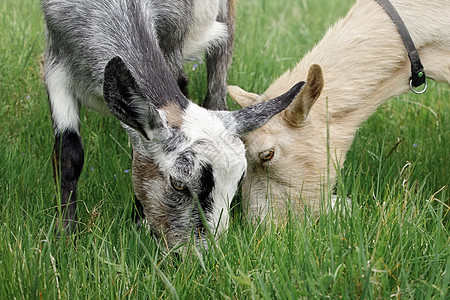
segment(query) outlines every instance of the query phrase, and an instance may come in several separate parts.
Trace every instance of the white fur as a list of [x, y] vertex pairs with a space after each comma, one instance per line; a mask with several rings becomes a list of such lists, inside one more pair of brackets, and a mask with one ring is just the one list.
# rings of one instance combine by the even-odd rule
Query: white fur
[[54, 122], [55, 132], [63, 132], [69, 128], [79, 134], [79, 123], [80, 125], [78, 103], [72, 93], [70, 93], [70, 79], [65, 70], [59, 65], [58, 67], [53, 69], [47, 73], [47, 86], [49, 95], [51, 95], [50, 100], [52, 111], [52, 115]]
[[228, 38], [228, 33], [227, 26], [223, 23], [215, 21], [219, 12], [220, 6], [226, 4], [226, 1], [220, 0], [212, 0], [208, 1], [194, 1], [193, 23], [188, 33], [187, 34], [184, 46], [184, 59], [197, 58], [208, 48], [222, 40]]

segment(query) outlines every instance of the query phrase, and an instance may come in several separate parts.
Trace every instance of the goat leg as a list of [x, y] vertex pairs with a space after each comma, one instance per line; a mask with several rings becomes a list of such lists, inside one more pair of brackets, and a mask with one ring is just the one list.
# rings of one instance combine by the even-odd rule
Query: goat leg
[[216, 20], [226, 24], [228, 29], [228, 38], [217, 44], [206, 53], [207, 75], [207, 94], [203, 106], [208, 109], [219, 110], [227, 110], [226, 95], [226, 80], [227, 82], [226, 74], [231, 64], [232, 58], [234, 39], [235, 20], [234, 9], [234, 0], [229, 0], [227, 3], [226, 10], [221, 10]]
[[61, 200], [57, 207], [57, 213], [58, 219], [56, 225], [56, 232], [60, 233], [64, 231], [69, 234], [75, 231], [77, 222], [76, 203], [77, 195], [76, 191], [78, 179], [84, 164], [84, 152], [80, 137], [77, 133], [69, 131], [55, 134], [55, 142], [52, 156], [53, 168], [53, 173], [56, 185], [59, 189], [56, 194]]

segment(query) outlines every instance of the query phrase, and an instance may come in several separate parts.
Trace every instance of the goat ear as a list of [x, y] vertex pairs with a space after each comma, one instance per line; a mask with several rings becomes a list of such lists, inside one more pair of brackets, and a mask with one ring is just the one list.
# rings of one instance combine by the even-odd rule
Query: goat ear
[[257, 103], [262, 102], [262, 98], [260, 95], [248, 92], [237, 86], [228, 86], [228, 92], [231, 98], [238, 104], [242, 107], [246, 107]]
[[312, 64], [309, 69], [306, 85], [302, 90], [296, 97], [292, 103], [285, 111], [285, 117], [287, 121], [291, 124], [295, 126], [301, 125], [301, 124], [307, 117], [309, 113], [311, 108], [320, 95], [322, 91], [324, 84], [323, 74], [320, 66], [316, 64]]
[[235, 131], [238, 135], [242, 135], [258, 128], [265, 124], [268, 120], [289, 106], [302, 89], [305, 83], [306, 82], [302, 81], [293, 86], [289, 91], [284, 94], [273, 99], [250, 106], [237, 111], [231, 112], [236, 123]]
[[143, 94], [135, 79], [123, 61], [120, 57], [115, 57], [110, 60], [105, 68], [104, 75], [104, 83], [103, 92], [105, 101], [111, 113], [122, 122], [139, 132], [145, 138], [150, 140], [153, 130], [163, 127], [164, 122], [154, 106]]

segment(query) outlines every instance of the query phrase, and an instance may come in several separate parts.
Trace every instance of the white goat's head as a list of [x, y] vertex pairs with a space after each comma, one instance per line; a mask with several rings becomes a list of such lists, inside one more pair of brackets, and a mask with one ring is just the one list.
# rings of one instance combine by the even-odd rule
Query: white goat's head
[[[242, 138], [247, 149], [248, 170], [242, 185], [243, 207], [251, 217], [275, 216], [275, 220], [286, 215], [287, 205], [301, 206], [305, 204], [317, 204], [314, 202], [308, 203], [310, 199], [315, 199], [323, 176], [322, 169], [326, 170], [327, 160], [326, 142], [322, 132], [317, 129], [317, 120], [309, 116], [310, 110], [321, 94], [324, 82], [321, 68], [317, 65], [312, 65], [309, 71], [306, 83], [302, 90], [285, 110], [259, 128]], [[243, 107], [257, 103], [264, 103], [265, 97], [247, 92], [236, 86], [230, 86], [228, 90], [231, 97]]]
[[[191, 233], [196, 237], [196, 244], [205, 243], [206, 225], [216, 234], [228, 228], [228, 224], [230, 203], [246, 170], [245, 148], [239, 137], [261, 126], [273, 116], [287, 107], [300, 91], [305, 82], [298, 83], [287, 93], [272, 100], [232, 112], [207, 110], [187, 100], [176, 87], [168, 91], [167, 88], [156, 91], [146, 92], [137, 81], [121, 59], [117, 57], [111, 60], [105, 68], [104, 97], [110, 112], [119, 119], [127, 131], [133, 146], [133, 180], [136, 196], [143, 205], [145, 218], [154, 234], [164, 239], [167, 246], [171, 248], [190, 237]], [[158, 95], [159, 99], [155, 102], [149, 95]], [[202, 223], [201, 209], [204, 213], [206, 224]]]

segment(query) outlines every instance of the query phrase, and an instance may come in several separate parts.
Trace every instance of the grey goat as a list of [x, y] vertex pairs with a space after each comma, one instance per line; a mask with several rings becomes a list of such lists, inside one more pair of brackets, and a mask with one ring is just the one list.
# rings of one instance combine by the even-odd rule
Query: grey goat
[[[205, 225], [219, 233], [228, 227], [228, 214], [230, 203], [246, 170], [245, 149], [240, 136], [259, 127], [289, 104], [302, 88], [303, 83], [299, 83], [284, 95], [261, 104], [233, 112], [225, 111], [226, 72], [231, 61], [234, 23], [233, 1], [219, 0], [95, 0], [41, 0], [46, 25], [48, 46], [45, 57], [45, 82], [49, 98], [55, 137], [52, 160], [56, 184], [61, 186], [61, 214], [59, 218], [63, 225], [59, 230], [73, 231], [76, 223], [76, 187], [84, 162], [84, 152], [80, 136], [79, 108], [82, 104], [101, 112], [110, 112], [121, 121], [129, 136], [133, 147], [133, 181], [137, 206], [141, 208], [146, 221], [155, 235], [163, 238], [169, 248], [185, 241], [194, 231], [198, 243], [205, 243]], [[201, 55], [206, 50], [208, 78], [208, 90], [203, 108], [189, 101], [185, 92], [187, 81], [182, 69], [184, 59]], [[207, 223], [199, 217], [202, 209]]]

